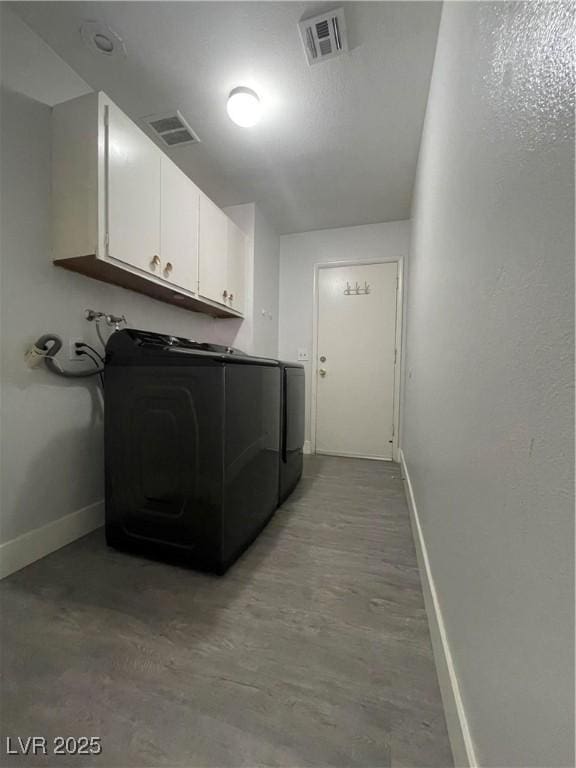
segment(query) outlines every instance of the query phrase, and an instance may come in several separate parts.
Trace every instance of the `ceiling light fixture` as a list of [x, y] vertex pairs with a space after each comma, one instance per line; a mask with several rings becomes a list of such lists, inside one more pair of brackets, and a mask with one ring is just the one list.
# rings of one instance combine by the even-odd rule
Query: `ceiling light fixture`
[[94, 52], [111, 57], [126, 57], [126, 48], [123, 39], [109, 26], [101, 22], [88, 20], [83, 22], [80, 27], [80, 34], [85, 45]]
[[114, 43], [112, 39], [105, 35], [98, 32], [94, 37], [94, 44], [102, 53], [109, 54], [113, 53], [114, 49]]
[[261, 102], [256, 92], [249, 88], [245, 87], [237, 87], [232, 90], [229, 95], [227, 105], [227, 112], [231, 120], [239, 126], [244, 127], [251, 127], [258, 123], [261, 117]]

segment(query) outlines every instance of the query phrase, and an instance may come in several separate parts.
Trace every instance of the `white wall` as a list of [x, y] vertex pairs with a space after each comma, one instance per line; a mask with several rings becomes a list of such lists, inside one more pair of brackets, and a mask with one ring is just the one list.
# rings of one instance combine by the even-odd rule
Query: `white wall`
[[64, 101], [81, 96], [92, 91], [85, 81], [67, 64], [36, 34], [16, 15], [3, 3], [0, 8], [1, 74], [2, 86], [36, 101], [52, 106]]
[[[280, 245], [279, 236], [255, 203], [225, 207], [226, 212], [249, 237], [249, 254], [246, 265], [246, 285], [245, 298], [246, 306], [245, 319], [233, 343], [239, 348], [260, 356], [276, 358], [278, 354], [278, 314], [279, 294], [278, 290]], [[236, 322], [232, 320], [225, 323], [230, 325]]]
[[278, 357], [279, 299], [279, 274], [280, 242], [279, 237], [275, 230], [266, 219], [258, 207], [256, 207], [254, 233], [254, 294], [253, 299], [254, 315], [253, 319], [254, 331], [254, 352], [263, 356]]
[[[103, 496], [103, 444], [101, 396], [95, 380], [68, 381], [52, 375], [43, 368], [29, 370], [23, 361], [26, 347], [44, 332], [56, 332], [66, 339], [77, 337], [96, 345], [94, 328], [83, 319], [86, 307], [126, 315], [131, 327], [163, 331], [196, 339], [241, 345], [250, 353], [253, 340], [250, 329], [254, 306], [247, 305], [247, 322], [215, 319], [173, 307], [140, 295], [68, 272], [51, 264], [50, 163], [51, 139], [51, 104], [90, 89], [66, 65], [2, 3], [2, 111], [1, 184], [2, 200], [1, 259], [1, 379], [2, 391], [0, 461], [1, 479], [0, 542], [7, 542], [76, 511], [99, 504]], [[26, 67], [21, 64], [21, 50], [27, 51]], [[266, 258], [261, 252], [259, 264]]]
[[306, 373], [306, 440], [310, 441], [310, 421], [313, 330], [313, 297], [315, 264], [330, 262], [378, 259], [391, 261], [401, 259], [407, 254], [409, 241], [410, 221], [399, 221], [386, 223], [308, 232], [280, 237], [280, 290], [279, 357], [288, 360], [296, 360], [298, 348], [308, 350], [309, 360], [305, 365]]
[[408, 268], [406, 370], [402, 443], [465, 710], [480, 766], [574, 766], [574, 506], [573, 502], [574, 256], [574, 92], [571, 80], [574, 29], [573, 10], [567, 4], [451, 3], [444, 5], [421, 151], [413, 210], [413, 236]]

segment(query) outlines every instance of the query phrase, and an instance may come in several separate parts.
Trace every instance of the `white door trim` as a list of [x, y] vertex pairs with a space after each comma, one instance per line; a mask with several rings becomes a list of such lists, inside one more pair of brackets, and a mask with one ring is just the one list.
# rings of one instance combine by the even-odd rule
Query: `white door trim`
[[393, 461], [399, 462], [400, 395], [401, 389], [402, 353], [403, 284], [403, 257], [359, 260], [348, 260], [320, 263], [314, 264], [313, 297], [313, 342], [311, 371], [310, 436], [310, 450], [312, 454], [316, 453], [316, 413], [318, 353], [319, 270], [348, 266], [359, 266], [372, 264], [397, 263], [398, 274], [398, 281], [396, 299], [396, 332], [395, 347], [397, 351], [394, 376], [393, 419], [394, 428], [393, 443]]

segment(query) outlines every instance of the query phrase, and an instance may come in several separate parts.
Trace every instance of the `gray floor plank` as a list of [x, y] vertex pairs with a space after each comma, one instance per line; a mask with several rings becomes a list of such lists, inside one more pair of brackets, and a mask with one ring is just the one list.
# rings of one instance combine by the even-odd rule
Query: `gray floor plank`
[[236, 767], [241, 766], [414, 766], [446, 768], [452, 764], [405, 498], [397, 464], [318, 456], [306, 458], [303, 482], [253, 545], [224, 578], [219, 578], [108, 550], [100, 530], [13, 575], [0, 584], [2, 624], [2, 735], [102, 736], [103, 755], [88, 757], [3, 757], [3, 765]]

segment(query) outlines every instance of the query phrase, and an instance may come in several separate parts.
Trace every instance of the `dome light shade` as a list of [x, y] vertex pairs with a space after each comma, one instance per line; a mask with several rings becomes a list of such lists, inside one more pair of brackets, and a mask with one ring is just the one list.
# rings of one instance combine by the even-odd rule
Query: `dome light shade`
[[230, 93], [227, 104], [227, 112], [231, 120], [239, 126], [244, 127], [250, 127], [255, 125], [261, 118], [261, 103], [259, 97], [252, 89], [245, 87], [238, 87], [233, 89]]

